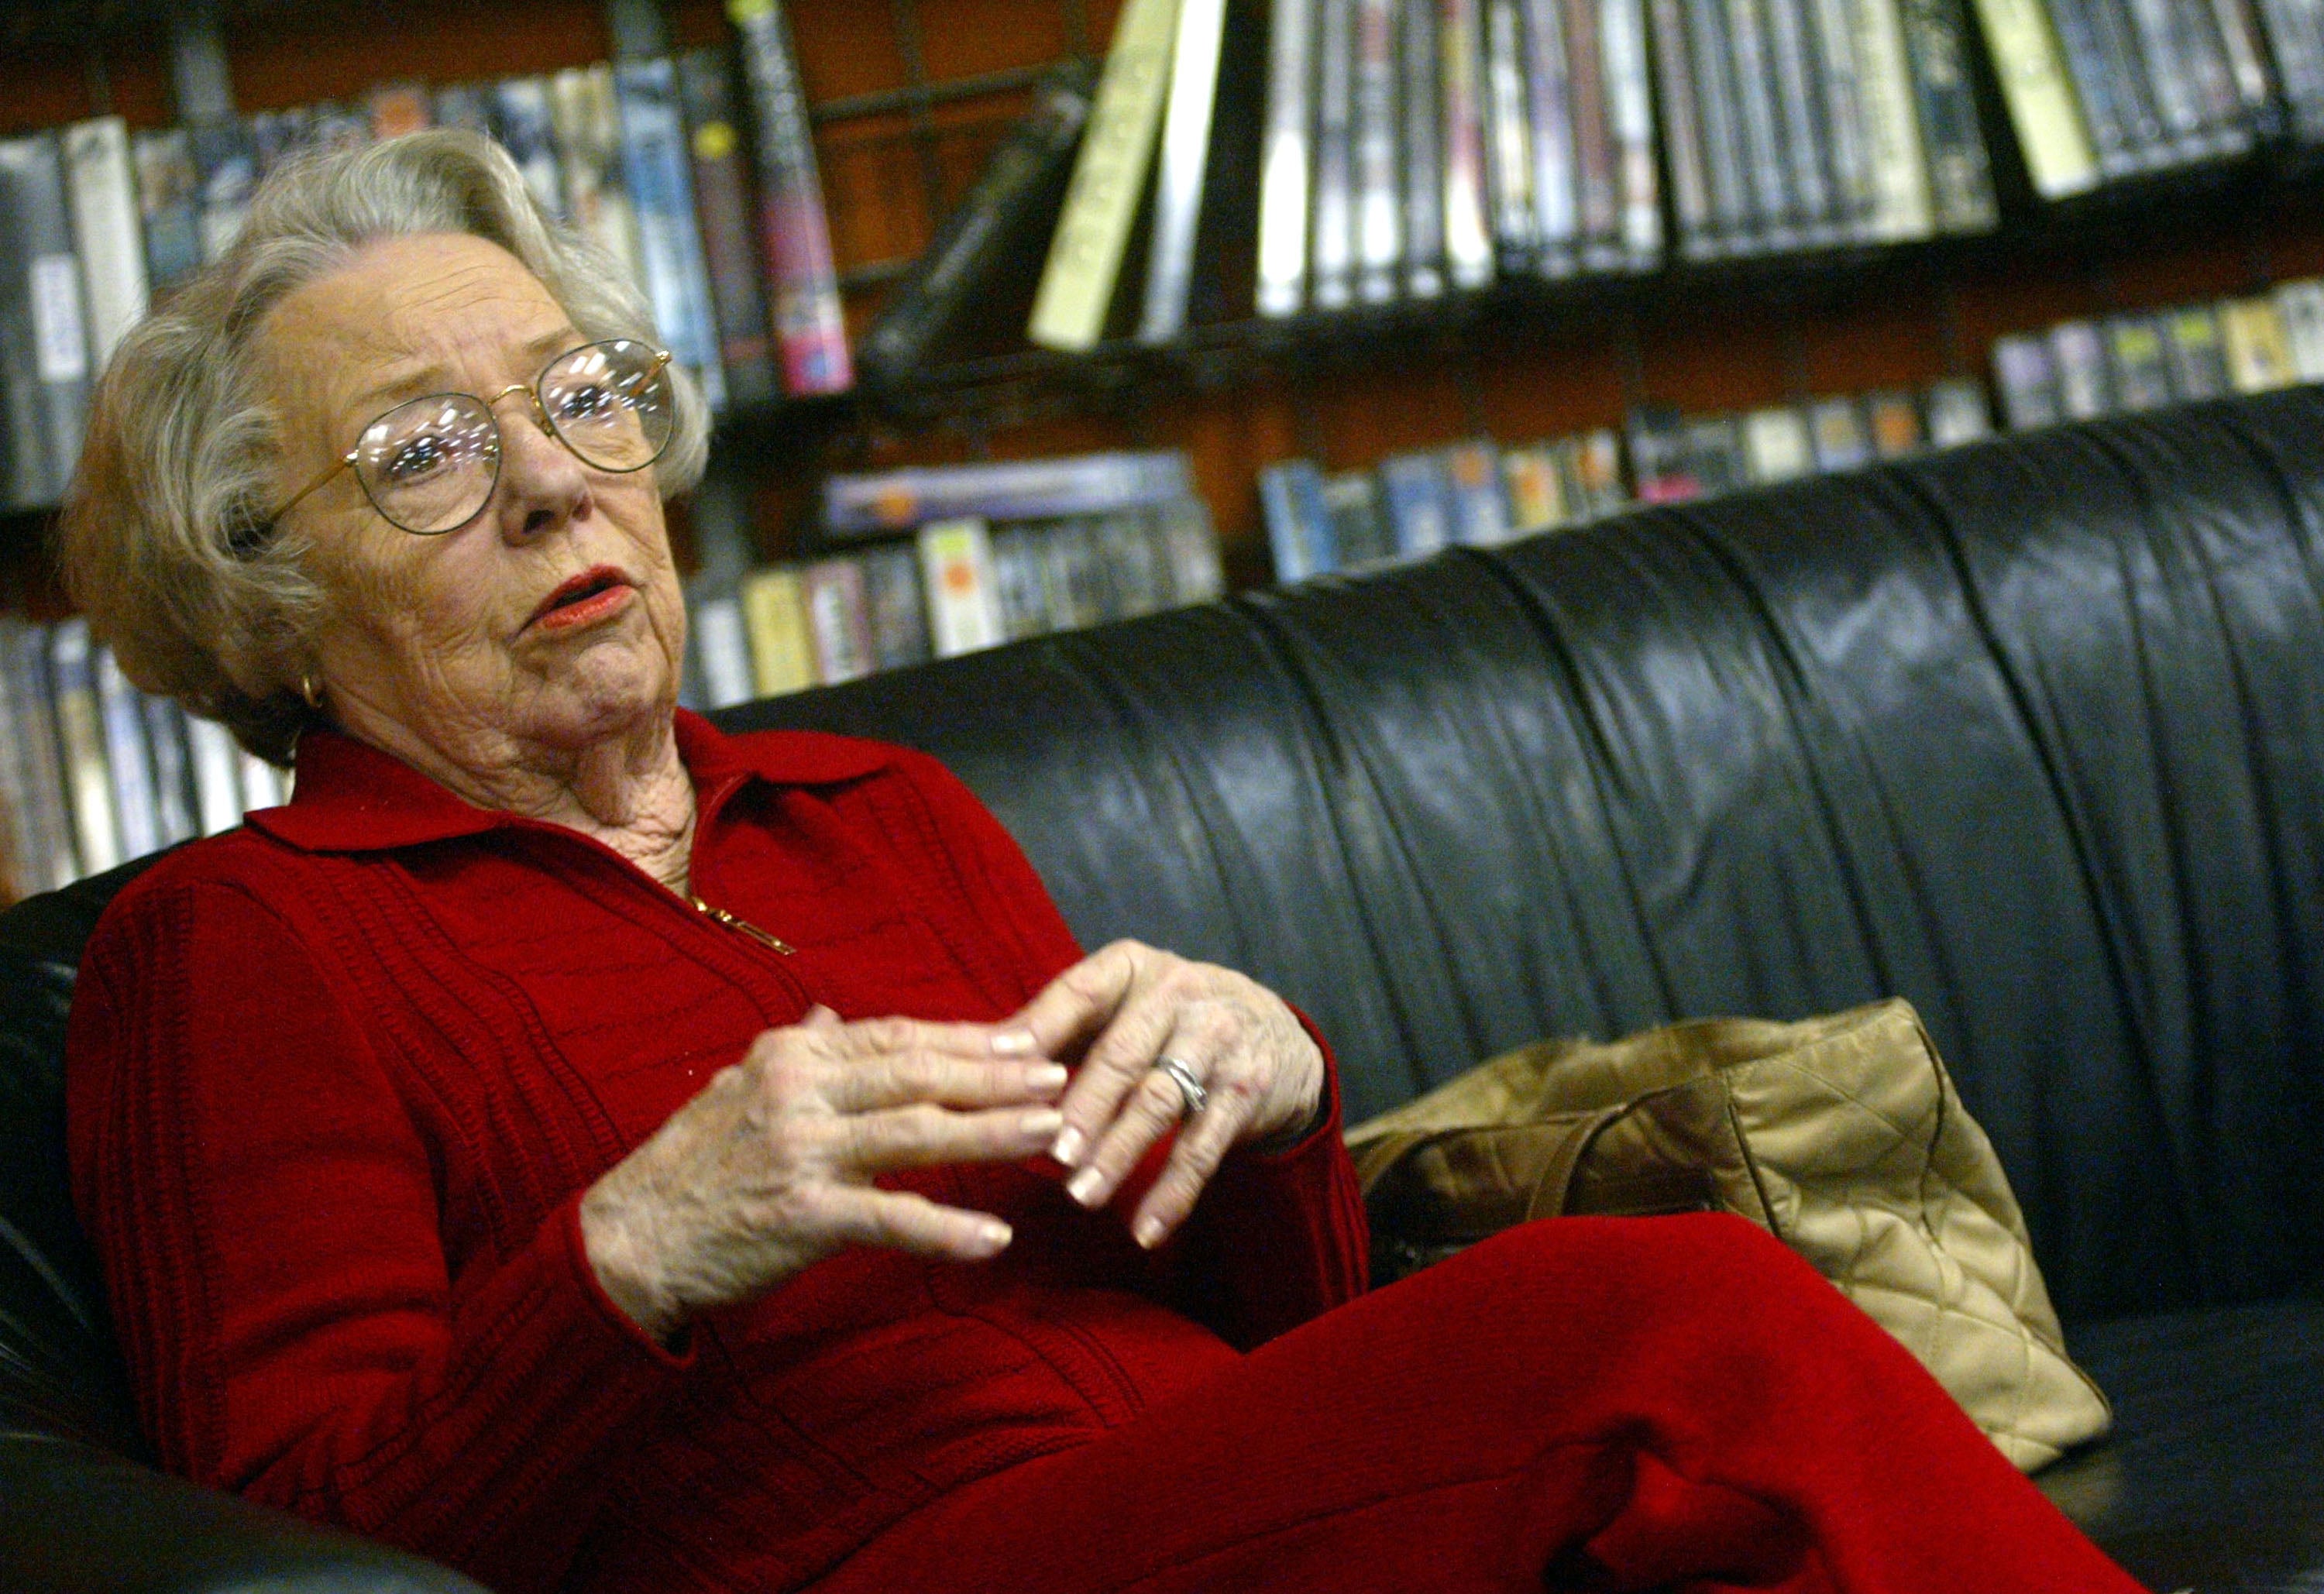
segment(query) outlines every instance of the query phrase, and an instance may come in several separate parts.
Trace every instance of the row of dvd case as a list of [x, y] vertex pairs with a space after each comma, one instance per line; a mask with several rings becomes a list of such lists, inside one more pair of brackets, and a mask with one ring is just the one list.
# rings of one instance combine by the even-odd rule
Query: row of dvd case
[[2013, 429], [2155, 409], [2169, 403], [2262, 392], [2324, 380], [2324, 279], [2301, 279], [2280, 284], [2265, 294], [2058, 323], [2044, 331], [2013, 335], [1997, 341], [1991, 361], [2004, 413]]
[[825, 482], [822, 539], [841, 547], [825, 557], [698, 578], [688, 598], [696, 653], [688, 681], [691, 700], [706, 708], [825, 685], [1026, 638], [1128, 619], [1220, 596], [1225, 586], [1217, 533], [1183, 451], [1115, 452], [835, 475]]
[[1644, 0], [1274, 0], [1262, 152], [1257, 308], [1268, 317], [1422, 299], [1486, 287], [1499, 278], [1648, 270], [1661, 261], [1663, 236]]
[[1641, 503], [1687, 502], [1745, 487], [1836, 472], [1973, 441], [1991, 434], [1993, 421], [1985, 387], [1974, 379], [1951, 377], [1918, 391], [1896, 387], [1861, 394], [1832, 394], [1736, 413], [1683, 414], [1664, 405], [1634, 409], [1626, 429], [1632, 490]]
[[1697, 260], [1852, 244], [1887, 244], [1991, 228], [1997, 211], [1969, 69], [1969, 38], [1957, 0], [1651, 0], [1651, 24], [1681, 256]]
[[[2044, 331], [2005, 336], [1992, 348], [1992, 365], [2002, 421], [2011, 431], [2324, 381], [2324, 280], [2304, 279], [2279, 285], [2265, 294], [2057, 324]], [[1734, 414], [1684, 415], [1663, 406], [1635, 410], [1627, 428], [1629, 489], [1641, 503], [1686, 502], [1747, 486], [1845, 469], [1977, 440], [1992, 434], [1996, 419], [1982, 382], [1952, 377], [1916, 392], [1902, 389], [1831, 396]]]
[[[1687, 502], [1751, 486], [1849, 469], [1981, 439], [1995, 431], [1995, 414], [1983, 382], [1960, 376], [1911, 389], [1829, 395], [1739, 412], [1688, 413], [1660, 404], [1633, 409], [1620, 438], [1604, 429], [1540, 444], [1505, 447], [1484, 438], [1390, 456], [1375, 469], [1326, 473], [1308, 459], [1286, 460], [1261, 470], [1259, 489], [1277, 580], [1289, 582], [1357, 566], [1420, 557], [1452, 544], [1486, 545], [1581, 524], [1626, 505]], [[2012, 431], [2324, 380], [2324, 279], [2301, 279], [2254, 296], [2061, 323], [1997, 340], [1991, 360], [2003, 419]]]
[[1600, 429], [1506, 447], [1488, 438], [1391, 454], [1373, 468], [1327, 473], [1309, 458], [1291, 458], [1263, 468], [1259, 478], [1259, 494], [1277, 581], [1286, 583], [1343, 570], [1420, 558], [1451, 546], [1489, 546], [1541, 531], [1575, 526], [1613, 512], [1631, 502], [1621, 474], [1621, 446], [1614, 430]]
[[225, 252], [239, 231], [256, 184], [281, 161], [306, 149], [350, 147], [432, 126], [465, 127], [495, 137], [510, 152], [539, 202], [611, 253], [646, 291], [660, 335], [717, 405], [845, 389], [853, 378], [811, 148], [778, 10], [741, 5], [735, 46], [481, 83], [380, 85], [360, 98], [131, 131], [120, 117], [99, 117], [57, 130], [0, 141], [0, 392], [8, 428], [0, 452], [0, 503], [24, 509], [56, 504], [77, 461], [90, 384], [123, 334], [178, 281]]
[[2035, 190], [2053, 199], [2143, 174], [2243, 153], [2286, 124], [2309, 126], [2324, 112], [2324, 80], [2316, 60], [2319, 8], [2310, 0], [2264, 0], [2256, 10], [2244, 0], [1976, 0], [1997, 66], [1997, 78]]
[[1506, 279], [1649, 270], [1665, 257], [1659, 166], [1667, 158], [1677, 254], [1690, 260], [1918, 238], [1990, 227], [1996, 217], [1992, 183], [1968, 68], [1969, 38], [1957, 0], [1274, 0], [1261, 180], [1257, 308], [1269, 317], [1425, 299]]
[[1288, 582], [1349, 568], [1420, 558], [1448, 546], [1490, 546], [1519, 537], [1577, 527], [1632, 504], [1687, 502], [1747, 485], [1782, 481], [1966, 442], [1991, 432], [1985, 389], [1976, 381], [1952, 378], [1918, 393], [1904, 390], [1826, 397], [1744, 412], [1684, 415], [1666, 406], [1641, 406], [1631, 413], [1622, 435], [1606, 428], [1540, 442], [1504, 447], [1487, 438], [1390, 455], [1374, 469], [1325, 473], [1309, 459], [1286, 459], [1261, 471], [1259, 488], [1277, 580]]
[[221, 725], [188, 715], [173, 702], [143, 694], [127, 681], [108, 649], [92, 638], [87, 621], [77, 618], [44, 624], [0, 615], [0, 861], [14, 894], [54, 889], [178, 842], [234, 827], [247, 810], [280, 805], [289, 795], [285, 773], [242, 751]]

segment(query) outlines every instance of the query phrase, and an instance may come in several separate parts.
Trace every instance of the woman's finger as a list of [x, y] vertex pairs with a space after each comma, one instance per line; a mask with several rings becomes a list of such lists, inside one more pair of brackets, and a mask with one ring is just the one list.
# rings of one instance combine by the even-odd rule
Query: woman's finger
[[1007, 1223], [990, 1214], [942, 1205], [912, 1192], [891, 1192], [867, 1185], [827, 1185], [818, 1202], [817, 1224], [833, 1250], [850, 1244], [882, 1246], [936, 1259], [978, 1261], [991, 1258], [1009, 1245], [1013, 1234]]
[[936, 1021], [889, 1017], [841, 1025], [825, 1039], [851, 1055], [868, 1055], [882, 1052], [927, 1052], [973, 1058], [1049, 1058], [1049, 1055], [1026, 1044], [995, 1044], [1003, 1033], [1019, 1033], [1015, 1019], [1004, 1024]]
[[[1045, 1055], [1067, 1057], [1079, 1050], [1081, 1064], [1060, 1104], [1066, 1121], [1050, 1155], [1067, 1167], [1084, 1164], [1100, 1134], [1112, 1122], [1172, 1028], [1177, 1000], [1172, 990], [1174, 974], [1192, 965], [1134, 943], [1118, 943], [1065, 975], [1029, 1009]], [[1047, 1004], [1047, 1016], [1036, 1011]]]
[[1102, 1134], [1127, 1112], [1153, 1064], [1166, 1051], [1167, 1039], [1175, 1033], [1177, 1013], [1169, 997], [1154, 991], [1141, 995], [1120, 1009], [1099, 1041], [1090, 1048], [1059, 1104], [1065, 1121], [1051, 1154], [1060, 1164], [1086, 1166]]
[[[1191, 1105], [1178, 1082], [1157, 1064], [1166, 1056], [1178, 1062], [1201, 1087], [1205, 1084], [1223, 1050], [1224, 1037], [1197, 1020], [1199, 1009], [1181, 1009], [1155, 1038], [1148, 1059], [1117, 1097], [1114, 1110], [1092, 1136], [1093, 1147], [1082, 1168], [1066, 1183], [1067, 1193], [1084, 1207], [1096, 1208], [1111, 1201], [1128, 1175], [1152, 1147], [1188, 1115]], [[1086, 1064], [1074, 1089], [1091, 1077], [1093, 1068]]]
[[1004, 1054], [1018, 1049], [1060, 1060], [1077, 1057], [1107, 1024], [1139, 985], [1145, 968], [1159, 954], [1136, 942], [1115, 941], [1060, 973], [1008, 1023], [999, 1027], [998, 1049]]
[[894, 1169], [960, 1163], [1021, 1160], [1038, 1155], [1051, 1144], [1063, 1119], [1050, 1106], [1014, 1107], [973, 1111], [955, 1111], [925, 1101], [872, 1112], [844, 1115], [834, 1120], [835, 1165], [847, 1173], [868, 1175]]
[[848, 1046], [809, 1063], [792, 1065], [813, 1070], [816, 1092], [835, 1112], [861, 1113], [924, 1102], [945, 1107], [969, 1109], [1052, 1101], [1065, 1086], [1069, 1077], [1064, 1066], [1043, 1059], [1017, 1060], [969, 1057], [921, 1049], [898, 1052]]
[[1256, 1109], [1256, 1092], [1239, 1086], [1227, 1069], [1214, 1067], [1205, 1085], [1206, 1101], [1202, 1111], [1189, 1115], [1182, 1124], [1163, 1172], [1140, 1202], [1131, 1223], [1131, 1233], [1140, 1246], [1151, 1250], [1184, 1223], [1227, 1154], [1241, 1137]]

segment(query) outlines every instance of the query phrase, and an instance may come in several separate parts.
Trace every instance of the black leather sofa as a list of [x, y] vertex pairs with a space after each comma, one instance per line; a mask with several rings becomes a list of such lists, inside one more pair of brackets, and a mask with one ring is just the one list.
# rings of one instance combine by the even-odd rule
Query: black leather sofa
[[[1500, 1048], [1546, 1033], [1613, 1034], [1691, 1014], [1806, 1015], [1899, 991], [1917, 1002], [2012, 1175], [2075, 1348], [2116, 1399], [2117, 1436], [2052, 1470], [2044, 1487], [2156, 1587], [2314, 1589], [2324, 1576], [2324, 396], [2305, 392], [2015, 438], [1858, 475], [1629, 516], [1591, 530], [1010, 648], [895, 677], [748, 706], [733, 723], [817, 725], [915, 742], [948, 759], [1019, 835], [1085, 941], [1128, 934], [1245, 968], [1302, 1002], [1339, 1042], [1351, 1115], [1379, 1110]], [[0, 1590], [466, 1589], [452, 1575], [163, 1479], [143, 1468], [94, 1274], [63, 1196], [58, 1048], [78, 945], [118, 876], [11, 910], [0, 935]]]

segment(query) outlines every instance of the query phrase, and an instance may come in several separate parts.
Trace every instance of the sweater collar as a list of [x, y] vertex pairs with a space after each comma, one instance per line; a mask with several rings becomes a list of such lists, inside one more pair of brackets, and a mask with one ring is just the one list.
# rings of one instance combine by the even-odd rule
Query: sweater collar
[[[392, 849], [536, 823], [516, 815], [474, 806], [400, 760], [343, 733], [320, 728], [302, 734], [296, 752], [294, 796], [290, 805], [250, 813], [246, 823], [290, 845], [307, 852], [357, 852]], [[888, 765], [894, 751], [882, 744], [815, 732], [772, 732], [730, 737], [698, 715], [680, 708], [674, 716], [678, 754], [699, 794], [725, 784], [758, 779], [779, 785], [816, 785], [856, 779]]]

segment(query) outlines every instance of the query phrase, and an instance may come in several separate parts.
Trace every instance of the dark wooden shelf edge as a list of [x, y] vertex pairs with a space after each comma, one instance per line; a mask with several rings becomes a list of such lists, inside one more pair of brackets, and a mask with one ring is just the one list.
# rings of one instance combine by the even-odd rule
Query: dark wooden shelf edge
[[761, 403], [731, 406], [715, 419], [713, 434], [713, 452], [733, 446], [779, 448], [819, 440], [856, 417], [863, 405], [861, 390], [830, 394], [781, 398]]
[[[0, 49], [87, 50], [137, 38], [160, 45], [180, 8], [176, 0], [82, 0], [77, 5], [58, 5], [50, 0], [0, 0]], [[382, 14], [443, 5], [445, 0], [215, 0], [215, 14], [223, 27], [245, 27], [288, 16], [302, 27], [316, 22], [363, 17], [376, 23]]]

